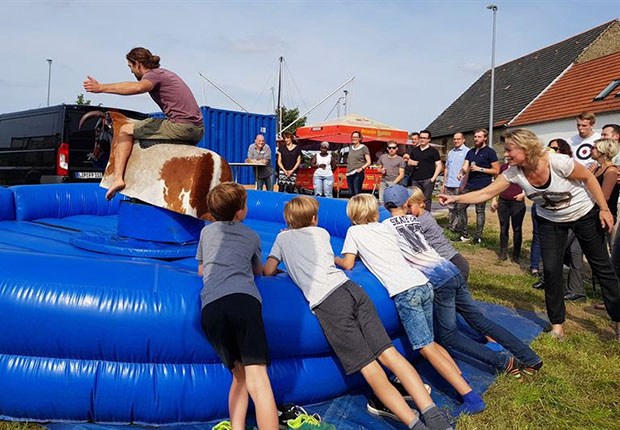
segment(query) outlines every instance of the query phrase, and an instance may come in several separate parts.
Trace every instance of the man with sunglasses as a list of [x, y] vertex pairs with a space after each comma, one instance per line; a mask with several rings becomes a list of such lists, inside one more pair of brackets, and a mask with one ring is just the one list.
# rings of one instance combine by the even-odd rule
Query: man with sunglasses
[[386, 188], [392, 185], [400, 183], [405, 174], [405, 164], [403, 158], [397, 154], [398, 146], [396, 142], [390, 141], [387, 145], [387, 154], [382, 154], [378, 161], [379, 167], [378, 172], [382, 175], [379, 190], [379, 201], [380, 205], [383, 205], [383, 195]]

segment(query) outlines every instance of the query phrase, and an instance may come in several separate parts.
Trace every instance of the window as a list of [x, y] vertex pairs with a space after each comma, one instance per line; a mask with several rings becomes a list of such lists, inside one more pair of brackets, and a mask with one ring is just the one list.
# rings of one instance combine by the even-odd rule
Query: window
[[[617, 79], [613, 81], [595, 97], [593, 101], [599, 101], [603, 100], [616, 88], [620, 85], [620, 79]], [[620, 96], [620, 91], [618, 95], [616, 96]]]

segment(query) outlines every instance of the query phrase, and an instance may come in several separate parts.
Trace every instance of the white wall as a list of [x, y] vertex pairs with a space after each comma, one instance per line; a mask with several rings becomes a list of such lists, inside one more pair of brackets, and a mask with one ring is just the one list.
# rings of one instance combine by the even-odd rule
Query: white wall
[[[574, 118], [566, 119], [528, 125], [524, 125], [516, 127], [509, 127], [509, 130], [513, 130], [517, 128], [525, 128], [529, 129], [533, 132], [546, 144], [551, 140], [555, 138], [561, 138], [566, 139], [576, 134], [577, 134], [576, 123], [575, 117]], [[620, 124], [620, 110], [619, 112], [599, 114], [596, 115], [596, 123], [594, 127], [595, 131], [600, 133], [603, 126], [607, 124]]]

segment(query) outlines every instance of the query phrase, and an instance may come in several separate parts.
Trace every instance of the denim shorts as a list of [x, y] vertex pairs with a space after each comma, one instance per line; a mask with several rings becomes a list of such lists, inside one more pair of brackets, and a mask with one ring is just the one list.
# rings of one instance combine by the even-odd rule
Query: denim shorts
[[421, 286], [416, 286], [394, 296], [394, 301], [402, 324], [413, 349], [416, 350], [424, 347], [434, 342], [433, 322], [433, 302], [434, 294], [432, 284], [428, 283]]

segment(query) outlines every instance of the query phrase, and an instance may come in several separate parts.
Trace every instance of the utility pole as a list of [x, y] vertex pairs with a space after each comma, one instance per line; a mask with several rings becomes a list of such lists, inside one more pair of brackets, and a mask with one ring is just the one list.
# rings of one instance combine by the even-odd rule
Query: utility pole
[[343, 105], [344, 107], [344, 113], [345, 117], [347, 115], [348, 97], [348, 90], [343, 90], [344, 94], [344, 101]]
[[282, 128], [282, 113], [281, 94], [282, 74], [282, 70], [283, 58], [282, 55], [279, 59], [279, 67], [278, 86], [277, 107], [277, 111], [279, 119], [278, 127], [278, 131], [277, 135], [281, 138]]
[[48, 79], [47, 98], [47, 106], [51, 105], [50, 104], [50, 100], [51, 80], [51, 71], [53, 59], [47, 59], [46, 62], [47, 61], [49, 66], [48, 69]]
[[494, 109], [494, 91], [495, 69], [495, 50], [496, 28], [496, 15], [498, 8], [495, 4], [491, 4], [487, 6], [487, 9], [492, 10], [493, 14], [492, 44], [491, 73], [490, 103], [489, 130], [489, 138], [488, 143], [489, 147], [493, 148], [493, 141]]

